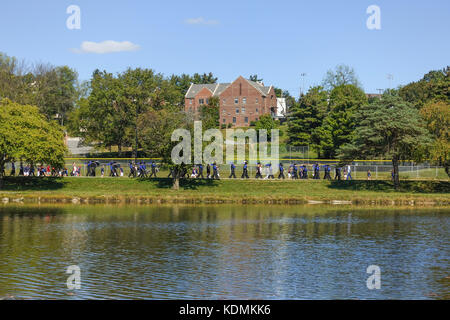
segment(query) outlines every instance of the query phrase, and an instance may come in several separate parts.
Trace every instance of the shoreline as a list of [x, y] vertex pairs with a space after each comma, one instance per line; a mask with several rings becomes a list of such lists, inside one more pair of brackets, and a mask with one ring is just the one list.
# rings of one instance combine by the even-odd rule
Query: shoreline
[[5, 178], [3, 187], [0, 191], [0, 203], [31, 203], [80, 204], [145, 204], [149, 205], [168, 204], [224, 204], [259, 205], [264, 204], [279, 205], [365, 205], [400, 206], [450, 206], [450, 182], [441, 180], [427, 181], [402, 181], [399, 190], [395, 190], [391, 182], [382, 180], [363, 180], [341, 181], [315, 180], [223, 180], [180, 180], [180, 190], [172, 190], [170, 179], [88, 178]]

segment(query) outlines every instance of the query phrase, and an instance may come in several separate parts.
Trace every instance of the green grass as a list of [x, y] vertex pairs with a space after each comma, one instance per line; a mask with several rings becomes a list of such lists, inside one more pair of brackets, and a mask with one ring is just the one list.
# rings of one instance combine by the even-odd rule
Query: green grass
[[308, 201], [322, 201], [343, 200], [361, 204], [374, 203], [382, 204], [393, 203], [404, 204], [413, 201], [417, 203], [433, 203], [443, 205], [450, 205], [450, 181], [403, 181], [399, 190], [395, 190], [390, 181], [370, 181], [356, 180], [352, 181], [296, 180], [274, 181], [260, 180], [223, 180], [219, 181], [207, 180], [182, 180], [180, 184], [180, 190], [176, 191], [171, 189], [172, 180], [168, 179], [158, 179], [100, 178], [85, 178], [81, 177], [51, 178], [7, 177], [4, 181], [3, 186], [0, 190], [0, 199], [7, 198], [12, 200], [20, 198], [29, 199], [39, 199], [43, 201], [70, 201], [74, 198], [85, 200], [143, 201], [192, 202], [204, 203], [208, 202], [261, 203], [275, 202], [290, 203], [304, 203]]

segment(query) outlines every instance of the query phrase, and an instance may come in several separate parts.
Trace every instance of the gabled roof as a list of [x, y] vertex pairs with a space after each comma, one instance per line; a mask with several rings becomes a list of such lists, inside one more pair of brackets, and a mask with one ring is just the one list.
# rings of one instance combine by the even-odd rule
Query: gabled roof
[[267, 96], [269, 93], [272, 86], [270, 86], [268, 87], [263, 85], [262, 83], [253, 81], [246, 79], [245, 80], [264, 95]]
[[[219, 96], [227, 87], [231, 85], [231, 83], [221, 83], [217, 84], [191, 84], [191, 85], [184, 98], [194, 98], [203, 88], [207, 88], [211, 92], [213, 96]], [[272, 86], [265, 86], [261, 83], [248, 80], [244, 78], [249, 84], [259, 91], [262, 95], [267, 96], [271, 90]]]

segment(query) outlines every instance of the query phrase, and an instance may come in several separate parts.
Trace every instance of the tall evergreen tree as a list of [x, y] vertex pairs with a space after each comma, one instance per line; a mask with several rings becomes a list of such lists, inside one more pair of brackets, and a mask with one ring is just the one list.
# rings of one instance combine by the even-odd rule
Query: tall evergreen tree
[[313, 146], [318, 152], [322, 156], [326, 158], [335, 158], [337, 154], [337, 150], [344, 144], [349, 142], [354, 129], [357, 123], [354, 116], [356, 111], [368, 102], [365, 93], [359, 88], [353, 85], [342, 85], [333, 89], [330, 94], [330, 111], [323, 121], [322, 125], [314, 130], [311, 138], [315, 143]]
[[327, 113], [328, 109], [328, 92], [324, 90], [322, 86], [317, 86], [310, 89], [307, 94], [301, 97], [299, 101], [292, 106], [290, 110], [290, 115], [288, 125], [288, 131], [289, 143], [295, 146], [302, 146], [312, 144], [311, 136], [314, 130], [321, 125], [323, 120]]
[[396, 189], [399, 185], [399, 165], [401, 160], [407, 160], [420, 159], [431, 142], [430, 135], [423, 123], [417, 110], [410, 104], [406, 102], [400, 97], [385, 94], [381, 99], [367, 105], [363, 105], [356, 113], [355, 117], [357, 126], [353, 134], [350, 142], [340, 147], [339, 156], [342, 160], [365, 159], [372, 159], [376, 157], [388, 158], [392, 160], [394, 175], [394, 181]]

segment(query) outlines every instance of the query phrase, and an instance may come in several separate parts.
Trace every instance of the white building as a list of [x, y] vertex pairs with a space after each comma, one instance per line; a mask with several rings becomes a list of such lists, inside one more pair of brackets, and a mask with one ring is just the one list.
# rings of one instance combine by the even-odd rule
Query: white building
[[286, 98], [277, 98], [277, 109], [276, 118], [278, 119], [285, 118], [286, 116], [287, 111], [286, 102]]

